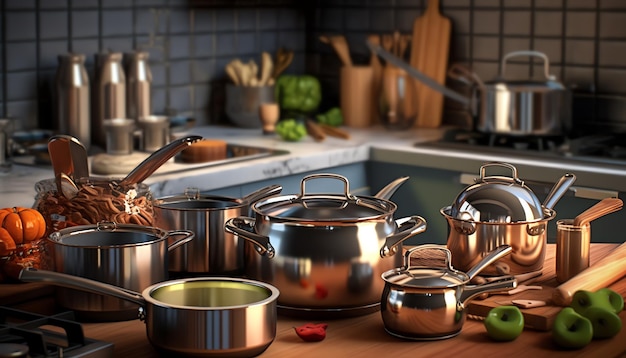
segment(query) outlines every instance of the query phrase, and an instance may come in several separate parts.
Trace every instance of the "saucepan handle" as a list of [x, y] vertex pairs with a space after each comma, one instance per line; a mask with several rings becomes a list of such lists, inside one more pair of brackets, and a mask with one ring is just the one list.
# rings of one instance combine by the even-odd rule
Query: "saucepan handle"
[[193, 240], [195, 236], [194, 232], [189, 230], [172, 230], [167, 233], [168, 238], [172, 236], [183, 236], [177, 239], [167, 246], [168, 252], [169, 252]]

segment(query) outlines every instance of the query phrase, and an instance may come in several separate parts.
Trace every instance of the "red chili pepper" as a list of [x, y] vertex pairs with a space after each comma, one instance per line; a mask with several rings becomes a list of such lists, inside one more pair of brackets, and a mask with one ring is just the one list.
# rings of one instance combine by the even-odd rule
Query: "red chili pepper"
[[312, 323], [307, 323], [303, 325], [298, 327], [294, 327], [296, 334], [303, 340], [309, 342], [315, 342], [324, 340], [326, 336], [326, 330], [329, 324], [323, 323], [316, 324]]

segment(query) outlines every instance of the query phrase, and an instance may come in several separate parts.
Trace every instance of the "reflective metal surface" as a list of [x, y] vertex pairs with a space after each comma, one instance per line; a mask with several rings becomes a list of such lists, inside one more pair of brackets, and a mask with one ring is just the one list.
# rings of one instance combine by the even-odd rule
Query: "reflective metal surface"
[[[52, 233], [47, 241], [54, 271], [87, 278], [121, 287], [129, 290], [140, 291], [155, 283], [165, 281], [168, 277], [167, 266], [168, 252], [193, 239], [194, 234], [190, 231], [166, 231], [157, 228], [109, 223], [102, 223], [95, 225], [76, 226]], [[72, 289], [59, 288], [56, 290], [57, 302], [62, 306], [76, 311], [84, 317], [104, 321], [133, 319], [137, 317], [137, 305], [112, 297], [78, 291]], [[172, 238], [173, 242], [168, 245], [168, 238]]]
[[[470, 278], [467, 274], [456, 270], [450, 265], [451, 251], [440, 245], [421, 245], [408, 250], [405, 254], [404, 267], [385, 272], [382, 276], [385, 284], [381, 300], [381, 314], [386, 331], [390, 334], [402, 338], [416, 340], [435, 340], [453, 337], [460, 333], [465, 319], [465, 308], [469, 300], [484, 292], [498, 291], [516, 287], [516, 280], [512, 277], [508, 277], [485, 284], [479, 285], [468, 285]], [[445, 255], [442, 267], [434, 267], [412, 266], [409, 258], [415, 253], [424, 252], [433, 250], [443, 251]], [[496, 251], [492, 251], [491, 256], [477, 265], [474, 271], [479, 272], [483, 267], [509, 253], [511, 248], [500, 248]]]
[[553, 210], [546, 210], [544, 219], [530, 222], [523, 221], [506, 223], [492, 222], [478, 222], [466, 220], [460, 220], [450, 215], [450, 206], [441, 209], [440, 213], [445, 217], [448, 223], [448, 232], [447, 247], [452, 253], [452, 263], [455, 268], [462, 270], [468, 270], [473, 266], [485, 255], [497, 247], [506, 244], [513, 248], [511, 255], [503, 258], [483, 271], [485, 275], [521, 274], [539, 270], [543, 267], [546, 252], [547, 238], [547, 223], [557, 215]]
[[160, 198], [156, 200], [154, 205], [156, 226], [165, 229], [182, 228], [192, 230], [196, 235], [195, 239], [188, 244], [172, 252], [169, 256], [169, 271], [186, 274], [208, 273], [213, 274], [242, 274], [244, 267], [244, 256], [243, 241], [237, 236], [224, 230], [224, 224], [229, 219], [249, 214], [250, 204], [266, 197], [280, 193], [282, 187], [273, 185], [258, 190], [240, 199], [202, 194], [188, 189], [184, 195], [180, 195]]

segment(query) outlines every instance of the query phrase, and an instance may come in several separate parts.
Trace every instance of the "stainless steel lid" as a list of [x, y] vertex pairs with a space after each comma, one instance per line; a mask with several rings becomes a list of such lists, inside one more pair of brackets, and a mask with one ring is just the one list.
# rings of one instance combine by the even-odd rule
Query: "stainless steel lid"
[[[301, 194], [294, 195], [279, 196], [256, 202], [251, 208], [258, 214], [286, 221], [302, 221], [353, 222], [369, 220], [377, 218], [388, 217], [396, 211], [397, 207], [394, 203], [387, 200], [373, 197], [357, 197], [349, 192], [349, 184], [347, 178], [334, 174], [315, 174], [305, 177], [301, 182]], [[344, 194], [306, 194], [305, 182], [318, 178], [331, 178], [343, 181], [344, 185]]]
[[[533, 192], [517, 175], [517, 170], [512, 164], [494, 162], [485, 164], [480, 169], [480, 177], [476, 179], [476, 183], [468, 187], [457, 196], [450, 208], [449, 215], [455, 219], [479, 222], [507, 223], [537, 221], [546, 218], [546, 211], [537, 197]], [[487, 168], [499, 167], [509, 169], [512, 173], [511, 177], [501, 176], [486, 176]]]

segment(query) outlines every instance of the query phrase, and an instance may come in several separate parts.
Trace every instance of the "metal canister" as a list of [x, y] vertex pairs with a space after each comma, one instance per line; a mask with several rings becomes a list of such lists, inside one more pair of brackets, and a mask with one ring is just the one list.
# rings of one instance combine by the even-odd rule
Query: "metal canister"
[[69, 53], [58, 56], [59, 65], [57, 69], [56, 78], [56, 83], [57, 121], [55, 128], [60, 133], [70, 135], [79, 139], [86, 148], [90, 148], [91, 138], [90, 109], [90, 97], [89, 78], [84, 65], [85, 58], [84, 54]]
[[151, 89], [152, 75], [148, 63], [149, 53], [144, 51], [136, 51], [125, 55], [127, 58], [126, 76], [127, 92], [127, 111], [128, 117], [137, 120], [140, 118], [150, 116], [152, 112], [151, 105]]
[[97, 109], [95, 114], [92, 118], [92, 142], [103, 147], [106, 145], [106, 139], [104, 127], [104, 120], [108, 119], [127, 118], [126, 113], [126, 79], [122, 64], [122, 53], [117, 52], [96, 55], [96, 66], [97, 80], [96, 93]]

